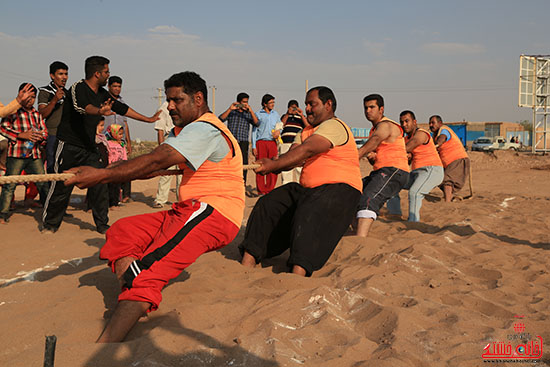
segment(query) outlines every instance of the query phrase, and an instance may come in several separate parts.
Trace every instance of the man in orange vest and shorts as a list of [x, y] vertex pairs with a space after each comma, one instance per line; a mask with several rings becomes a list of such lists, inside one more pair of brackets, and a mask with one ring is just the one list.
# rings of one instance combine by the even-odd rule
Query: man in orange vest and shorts
[[310, 89], [306, 96], [306, 114], [309, 125], [296, 135], [294, 142], [289, 151], [275, 159], [264, 158], [256, 161], [262, 165], [255, 172], [262, 174], [292, 169], [297, 166], [303, 165], [299, 183], [292, 182], [278, 187], [258, 200], [249, 218], [244, 239], [239, 248], [243, 257], [242, 264], [251, 268], [264, 259], [277, 256], [290, 249], [288, 264], [293, 274], [309, 276], [325, 264], [353, 219], [362, 188], [357, 149], [350, 128], [342, 121], [335, 117], [336, 101], [334, 94], [329, 88], [320, 86]]
[[470, 160], [462, 143], [456, 134], [448, 127], [443, 124], [442, 119], [439, 115], [432, 115], [429, 120], [429, 127], [434, 136], [434, 140], [444, 168], [444, 178], [440, 188], [443, 189], [445, 202], [451, 202], [455, 193], [461, 189], [469, 176], [470, 166]]
[[409, 168], [403, 132], [401, 125], [384, 116], [384, 101], [382, 96], [378, 94], [371, 94], [364, 98], [364, 110], [366, 118], [372, 123], [373, 127], [370, 132], [368, 140], [359, 150], [359, 158], [366, 156], [373, 165], [373, 170], [367, 177], [363, 178], [363, 193], [359, 203], [357, 214], [357, 236], [367, 237], [372, 224], [377, 218], [380, 209], [389, 199], [397, 194], [407, 183], [409, 176]]
[[170, 210], [128, 217], [115, 222], [106, 233], [106, 242], [100, 252], [100, 258], [108, 260], [109, 265], [120, 281], [122, 288], [114, 313], [97, 342], [120, 342], [145, 312], [157, 309], [162, 298], [161, 289], [172, 279], [176, 277], [202, 254], [225, 246], [235, 238], [241, 225], [244, 209], [244, 189], [242, 160], [239, 144], [223, 123], [208, 108], [206, 82], [197, 74], [190, 71], [171, 75], [164, 83], [169, 113], [179, 117], [174, 119], [175, 128], [162, 144], [150, 153], [108, 168], [77, 167], [69, 170], [76, 175], [64, 184], [83, 188], [102, 183], [121, 182], [146, 177], [156, 171], [176, 165], [185, 168], [179, 191], [179, 202], [174, 204]]

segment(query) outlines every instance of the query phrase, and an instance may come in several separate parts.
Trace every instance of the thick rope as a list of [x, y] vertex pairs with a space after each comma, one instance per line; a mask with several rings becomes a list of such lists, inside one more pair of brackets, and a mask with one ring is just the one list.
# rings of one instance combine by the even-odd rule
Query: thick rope
[[[75, 175], [72, 173], [62, 173], [58, 174], [44, 174], [22, 175], [0, 176], [0, 185], [7, 184], [13, 184], [31, 182], [65, 181], [66, 180], [73, 177]], [[147, 176], [147, 178], [151, 178], [159, 176], [179, 175], [183, 174], [183, 170], [159, 170]], [[243, 170], [252, 170], [260, 167], [260, 164], [251, 164], [247, 165], [243, 165]]]

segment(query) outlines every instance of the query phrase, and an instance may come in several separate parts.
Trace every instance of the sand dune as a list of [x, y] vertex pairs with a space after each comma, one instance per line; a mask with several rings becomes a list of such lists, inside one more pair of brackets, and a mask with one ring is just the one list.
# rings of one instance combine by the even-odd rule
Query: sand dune
[[[114, 276], [97, 256], [104, 238], [93, 230], [91, 214], [80, 210], [83, 192], [76, 189], [69, 214], [58, 233], [43, 235], [37, 231], [39, 212], [18, 208], [10, 223], [1, 227], [3, 265], [0, 271], [0, 319], [4, 331], [0, 337], [0, 366], [31, 366], [42, 365], [45, 335], [57, 335], [56, 366], [368, 366], [482, 366], [485, 346], [493, 342], [508, 342], [515, 335], [514, 324], [521, 322], [532, 337], [541, 336], [546, 344], [540, 365], [550, 365], [550, 278], [549, 271], [550, 229], [550, 158], [510, 152], [482, 153], [472, 152], [475, 198], [446, 204], [441, 201], [441, 193], [435, 190], [424, 202], [421, 214], [423, 222], [414, 224], [381, 218], [373, 226], [371, 237], [366, 240], [353, 236], [344, 237], [326, 266], [308, 279], [286, 274], [286, 254], [264, 263], [251, 271], [240, 266], [237, 245], [244, 233], [223, 250], [206, 254], [165, 288], [160, 309], [141, 320], [123, 344], [98, 345], [94, 343], [116, 303], [117, 288]], [[135, 201], [110, 213], [111, 222], [125, 216], [153, 211], [149, 206], [156, 189], [156, 180], [134, 182]], [[253, 206], [255, 199], [247, 199], [247, 215]], [[401, 194], [404, 213], [407, 205], [406, 192]]]

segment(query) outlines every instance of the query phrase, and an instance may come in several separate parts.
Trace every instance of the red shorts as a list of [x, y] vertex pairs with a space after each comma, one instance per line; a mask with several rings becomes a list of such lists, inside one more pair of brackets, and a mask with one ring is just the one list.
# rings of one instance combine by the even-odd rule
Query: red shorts
[[116, 221], [106, 233], [106, 242], [100, 252], [100, 258], [108, 260], [114, 273], [116, 260], [128, 256], [138, 258], [130, 266], [123, 276], [125, 283], [119, 296], [119, 301], [126, 300], [147, 302], [151, 303], [150, 311], [157, 309], [162, 299], [161, 290], [170, 280], [178, 276], [185, 268], [193, 263], [201, 254], [221, 248], [231, 242], [236, 236], [239, 230], [237, 226], [209, 205], [196, 201], [188, 200], [173, 205], [171, 210], [140, 215], [124, 218]]

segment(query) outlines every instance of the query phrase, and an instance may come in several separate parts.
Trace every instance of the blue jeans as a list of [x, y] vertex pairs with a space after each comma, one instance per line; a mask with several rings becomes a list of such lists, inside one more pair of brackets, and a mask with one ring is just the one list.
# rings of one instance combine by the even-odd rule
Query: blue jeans
[[[6, 176], [15, 175], [20, 175], [23, 170], [28, 174], [44, 174], [44, 165], [42, 159], [8, 157], [6, 165], [7, 167]], [[2, 191], [0, 197], [0, 218], [5, 219], [9, 218], [9, 209], [14, 193], [17, 184], [4, 184], [2, 187]], [[35, 183], [40, 195], [40, 200], [43, 205], [45, 200], [49, 186], [47, 182], [37, 182]]]
[[[430, 192], [434, 188], [442, 183], [444, 175], [443, 167], [439, 166], [424, 166], [411, 171], [408, 182], [403, 189], [409, 189], [409, 213], [408, 222], [416, 222], [420, 221], [420, 210], [424, 196]], [[387, 202], [387, 206], [390, 214], [402, 215], [401, 214], [400, 198], [398, 193]]]

